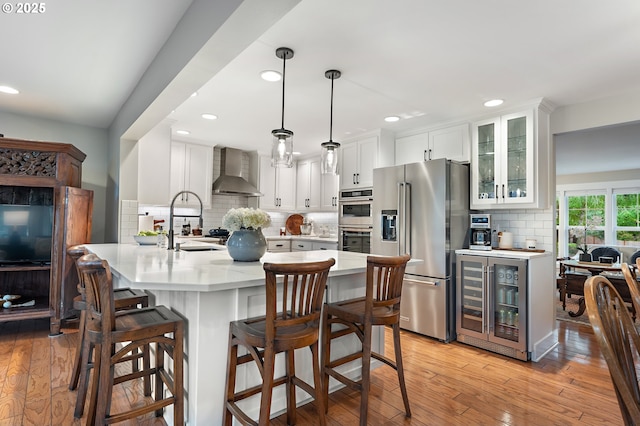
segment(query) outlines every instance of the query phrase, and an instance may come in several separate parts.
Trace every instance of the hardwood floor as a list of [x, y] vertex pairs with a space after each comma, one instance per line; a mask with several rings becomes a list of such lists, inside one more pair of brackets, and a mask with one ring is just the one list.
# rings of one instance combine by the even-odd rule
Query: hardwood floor
[[[374, 371], [369, 409], [369, 425], [607, 425], [623, 424], [607, 368], [589, 326], [566, 322], [558, 322], [560, 346], [538, 363], [522, 362], [455, 342], [447, 344], [403, 331], [402, 340], [407, 384], [413, 417], [405, 420], [395, 372], [385, 366]], [[72, 418], [76, 393], [67, 389], [77, 334], [76, 330], [64, 328], [64, 335], [48, 338], [48, 321], [28, 320], [17, 322], [0, 323], [0, 425], [83, 425], [85, 421]], [[360, 398], [353, 391], [342, 390], [331, 395], [328, 420], [331, 425], [356, 425]], [[139, 404], [145, 402], [135, 397], [138, 393], [126, 388], [117, 391], [114, 397], [114, 410], [120, 404]], [[316, 425], [315, 405], [308, 404], [298, 409], [298, 425]], [[151, 416], [127, 424], [146, 425], [163, 425], [163, 421]], [[272, 422], [276, 425], [285, 425], [287, 420], [282, 416]]]

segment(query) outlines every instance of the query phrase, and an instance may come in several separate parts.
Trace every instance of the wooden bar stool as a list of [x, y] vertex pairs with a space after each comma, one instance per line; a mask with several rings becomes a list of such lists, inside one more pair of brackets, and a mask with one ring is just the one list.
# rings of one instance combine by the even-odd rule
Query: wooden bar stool
[[[87, 324], [86, 329], [89, 345], [89, 353], [94, 352], [94, 372], [91, 384], [90, 404], [86, 424], [91, 425], [104, 425], [134, 418], [146, 413], [155, 412], [157, 417], [162, 416], [164, 407], [173, 404], [174, 408], [173, 424], [178, 426], [184, 424], [183, 352], [184, 322], [180, 316], [163, 305], [117, 312], [115, 308], [111, 273], [108, 263], [94, 254], [87, 254], [78, 259], [77, 265], [85, 284]], [[110, 409], [113, 386], [123, 382], [145, 377], [154, 377], [154, 402], [142, 406], [138, 405], [127, 412], [111, 414]], [[126, 357], [133, 349], [155, 344], [155, 366], [116, 377], [114, 377], [114, 366]], [[173, 358], [173, 376], [165, 366], [165, 354]], [[170, 396], [164, 396], [163, 384], [168, 389]]]
[[[78, 341], [69, 389], [74, 391], [78, 386], [79, 382], [83, 384], [78, 391], [74, 415], [77, 419], [82, 417], [86, 395], [88, 374], [93, 365], [89, 360], [89, 342], [86, 336], [86, 305], [85, 286], [81, 275], [76, 266], [78, 277], [77, 289], [80, 294], [74, 298], [73, 305], [80, 313], [79, 322]], [[148, 307], [148, 296], [144, 291], [126, 288], [114, 289], [114, 301], [115, 309], [119, 311], [141, 307]], [[133, 371], [137, 371], [139, 358], [143, 357], [143, 368], [148, 369], [150, 365], [149, 350], [139, 352], [137, 350], [124, 360], [131, 360]], [[76, 245], [68, 248], [67, 252], [76, 264], [81, 256], [88, 253], [83, 245]], [[144, 384], [147, 396], [151, 391], [150, 382], [147, 378]], [[81, 371], [86, 370], [80, 382]]]
[[[266, 279], [266, 316], [230, 322], [229, 351], [227, 369], [226, 394], [223, 425], [231, 426], [233, 416], [244, 425], [267, 425], [269, 421], [273, 387], [286, 384], [287, 402], [287, 422], [291, 425], [296, 423], [296, 409], [295, 386], [299, 387], [315, 398], [318, 415], [318, 424], [325, 425], [323, 394], [321, 382], [318, 348], [320, 318], [327, 278], [330, 267], [336, 263], [332, 257], [326, 261], [294, 264], [282, 264], [264, 263]], [[237, 392], [235, 388], [237, 365], [255, 361], [262, 377], [262, 384]], [[306, 347], [311, 348], [313, 368], [314, 387], [298, 378], [295, 372], [294, 350]], [[240, 409], [236, 402], [261, 392], [259, 420], [256, 422]], [[286, 375], [274, 380], [275, 357], [276, 353], [286, 352]], [[249, 353], [238, 357], [238, 348], [241, 344]], [[281, 285], [276, 283], [276, 276], [282, 277]], [[281, 304], [278, 311], [278, 299]]]
[[[394, 368], [397, 372], [407, 418], [411, 415], [404, 377], [401, 352], [399, 323], [400, 317], [400, 304], [403, 278], [406, 265], [410, 258], [409, 254], [395, 257], [368, 256], [366, 275], [366, 297], [326, 304], [324, 308], [322, 329], [323, 337], [323, 379], [325, 410], [328, 410], [329, 377], [332, 377], [349, 387], [361, 393], [360, 416], [360, 425], [367, 425], [368, 397], [370, 386], [370, 363], [372, 357]], [[372, 351], [372, 326], [391, 326], [393, 330], [395, 361]], [[330, 360], [332, 339], [354, 333], [362, 343], [362, 351], [334, 360]], [[362, 378], [357, 381], [348, 378], [336, 371], [336, 367], [360, 359], [362, 360]], [[336, 323], [343, 327], [331, 327]]]

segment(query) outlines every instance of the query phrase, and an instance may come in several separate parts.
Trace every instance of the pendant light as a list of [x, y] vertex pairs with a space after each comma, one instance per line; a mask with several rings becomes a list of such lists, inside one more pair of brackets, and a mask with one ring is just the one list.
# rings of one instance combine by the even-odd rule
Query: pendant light
[[285, 47], [281, 47], [276, 50], [276, 56], [283, 60], [282, 85], [282, 115], [281, 128], [272, 131], [273, 140], [272, 145], [272, 156], [271, 161], [272, 167], [293, 167], [293, 132], [284, 128], [285, 85], [285, 76], [286, 60], [291, 59], [294, 55], [293, 50]]
[[337, 70], [329, 70], [324, 73], [326, 78], [331, 79], [330, 126], [330, 134], [329, 141], [321, 143], [321, 174], [330, 174], [337, 175], [338, 151], [340, 144], [332, 140], [333, 110], [333, 102], [334, 80], [340, 78], [341, 72]]

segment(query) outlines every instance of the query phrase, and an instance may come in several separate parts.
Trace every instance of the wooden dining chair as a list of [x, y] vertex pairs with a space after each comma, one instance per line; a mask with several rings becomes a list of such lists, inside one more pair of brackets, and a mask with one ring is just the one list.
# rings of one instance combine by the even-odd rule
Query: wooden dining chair
[[[231, 426], [233, 416], [243, 425], [267, 425], [269, 421], [273, 388], [282, 384], [286, 385], [287, 424], [292, 425], [296, 423], [296, 385], [315, 398], [318, 415], [317, 424], [324, 425], [325, 421], [318, 348], [320, 317], [329, 269], [335, 264], [335, 259], [317, 262], [284, 264], [266, 263], [263, 266], [265, 273], [266, 315], [237, 321], [230, 323], [225, 403], [223, 425]], [[262, 384], [236, 392], [236, 372], [238, 366], [254, 361], [262, 377]], [[309, 347], [312, 353], [313, 387], [296, 376], [294, 350]], [[237, 402], [254, 395], [261, 393], [259, 418], [257, 422], [249, 417], [239, 406]], [[285, 376], [274, 379], [276, 353], [285, 352]], [[238, 346], [243, 347], [249, 353], [238, 356]]]
[[[87, 385], [89, 372], [93, 365], [89, 360], [89, 341], [86, 335], [86, 294], [83, 278], [76, 265], [78, 281], [77, 288], [79, 295], [74, 298], [73, 303], [74, 309], [79, 311], [78, 337], [69, 389], [75, 390], [80, 382], [82, 384], [78, 390], [74, 412], [76, 418], [82, 418], [87, 390]], [[127, 288], [114, 289], [114, 306], [117, 311], [131, 309], [148, 306], [148, 296], [144, 291]], [[131, 361], [132, 371], [138, 371], [140, 357], [143, 361], [143, 368], [149, 368], [150, 356], [147, 346], [141, 351], [136, 350], [129, 356], [124, 358], [123, 361]], [[76, 245], [68, 248], [67, 252], [75, 264], [80, 257], [88, 253], [84, 245]], [[145, 379], [145, 389], [150, 393], [150, 381]]]
[[640, 425], [640, 390], [636, 370], [636, 363], [640, 354], [640, 337], [634, 325], [625, 303], [611, 282], [604, 276], [598, 275], [589, 278], [586, 282], [584, 288], [586, 307], [593, 330], [602, 353], [607, 363], [616, 394], [623, 419], [626, 425]]
[[[323, 360], [322, 364], [325, 410], [328, 411], [329, 378], [331, 377], [341, 382], [350, 388], [361, 393], [360, 412], [360, 426], [366, 426], [367, 420], [371, 357], [395, 369], [397, 373], [406, 417], [412, 417], [405, 383], [400, 340], [400, 305], [403, 279], [406, 265], [410, 258], [409, 254], [395, 257], [367, 256], [366, 285], [365, 297], [326, 304], [324, 308], [322, 331], [323, 335]], [[372, 336], [373, 326], [391, 326], [393, 331], [395, 361], [372, 350]], [[353, 333], [360, 340], [362, 347], [361, 351], [331, 361], [331, 340]], [[352, 380], [340, 373], [338, 367], [359, 359], [361, 360], [362, 371], [360, 380]]]
[[[135, 418], [153, 411], [157, 417], [163, 416], [163, 407], [173, 404], [173, 424], [179, 426], [184, 424], [183, 346], [184, 332], [184, 321], [178, 314], [163, 306], [148, 307], [117, 312], [115, 310], [112, 276], [108, 263], [94, 254], [85, 254], [77, 260], [77, 266], [85, 283], [87, 320], [86, 327], [89, 344], [88, 354], [93, 356], [94, 371], [91, 382], [89, 410], [86, 425], [103, 425]], [[111, 413], [111, 399], [114, 385], [141, 378], [154, 379], [154, 402], [136, 404], [130, 410], [114, 414]], [[141, 349], [150, 344], [155, 348], [155, 361], [152, 367], [145, 366], [142, 370], [115, 376], [115, 365], [123, 360], [135, 348]], [[173, 359], [172, 368], [165, 368], [165, 354]], [[144, 385], [143, 390], [144, 396], [150, 396], [150, 390]], [[169, 393], [165, 397], [165, 387]]]

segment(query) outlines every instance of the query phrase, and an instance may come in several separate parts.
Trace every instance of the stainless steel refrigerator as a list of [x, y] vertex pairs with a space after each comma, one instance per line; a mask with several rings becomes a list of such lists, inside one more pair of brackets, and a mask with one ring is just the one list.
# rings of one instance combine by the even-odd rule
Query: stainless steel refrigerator
[[425, 335], [447, 342], [455, 339], [455, 250], [465, 247], [468, 242], [469, 216], [469, 169], [467, 165], [442, 159], [404, 165], [374, 169], [373, 180], [373, 230], [371, 239], [372, 254], [395, 255], [408, 253], [415, 259], [421, 259], [421, 264], [406, 267], [401, 304], [401, 327]]

